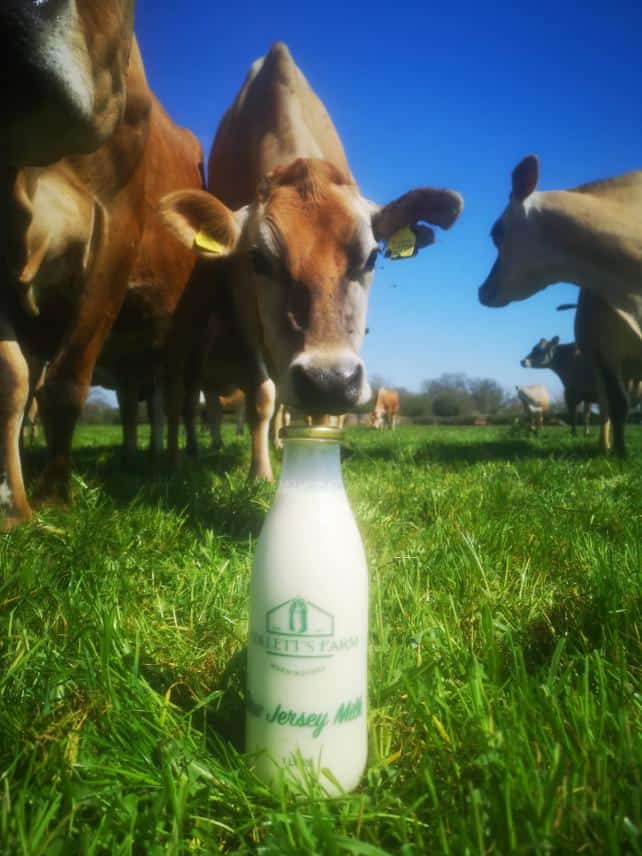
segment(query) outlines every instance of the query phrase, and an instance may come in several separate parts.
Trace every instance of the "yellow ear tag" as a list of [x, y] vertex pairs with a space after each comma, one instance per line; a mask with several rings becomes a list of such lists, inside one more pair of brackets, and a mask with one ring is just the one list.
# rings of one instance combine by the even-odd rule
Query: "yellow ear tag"
[[201, 229], [194, 237], [194, 246], [213, 254], [218, 255], [222, 255], [228, 250], [224, 245], [217, 241]]
[[387, 243], [387, 247], [386, 256], [392, 259], [407, 258], [412, 257], [415, 253], [416, 239], [416, 235], [408, 226], [404, 226], [393, 234], [389, 239]]

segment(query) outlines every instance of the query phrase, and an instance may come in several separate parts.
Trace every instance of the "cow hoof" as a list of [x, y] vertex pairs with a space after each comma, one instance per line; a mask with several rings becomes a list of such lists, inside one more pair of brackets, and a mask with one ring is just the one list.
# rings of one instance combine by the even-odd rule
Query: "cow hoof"
[[33, 517], [33, 513], [30, 508], [25, 512], [15, 512], [4, 517], [0, 522], [0, 532], [8, 532], [20, 525], [30, 521]]

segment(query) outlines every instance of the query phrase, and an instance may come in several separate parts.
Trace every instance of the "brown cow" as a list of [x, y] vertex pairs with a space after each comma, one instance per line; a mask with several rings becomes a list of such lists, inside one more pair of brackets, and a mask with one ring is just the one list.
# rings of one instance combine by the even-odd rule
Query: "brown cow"
[[[625, 455], [624, 429], [628, 410], [628, 400], [625, 383], [627, 377], [642, 377], [642, 170], [584, 185], [571, 190], [538, 192], [539, 162], [535, 156], [528, 156], [515, 167], [512, 176], [512, 190], [508, 206], [492, 228], [491, 236], [498, 250], [498, 257], [486, 280], [479, 289], [479, 301], [486, 306], [501, 307], [514, 300], [524, 299], [551, 284], [561, 281], [574, 283], [594, 296], [590, 328], [601, 330], [584, 339], [576, 334], [576, 340], [582, 351], [594, 362], [604, 387], [613, 424], [614, 446], [618, 455]], [[617, 319], [616, 328], [608, 321], [597, 321], [598, 314], [608, 307], [610, 320]]]
[[381, 429], [385, 426], [392, 430], [395, 429], [400, 407], [400, 401], [398, 391], [381, 387], [378, 391], [374, 408], [371, 417], [371, 425], [377, 429]]
[[[123, 451], [127, 458], [135, 453], [137, 445], [137, 410], [140, 397], [147, 399], [150, 412], [152, 453], [157, 457], [161, 453], [163, 413], [160, 393], [163, 381], [163, 350], [174, 312], [191, 274], [196, 260], [194, 254], [165, 229], [157, 212], [161, 197], [178, 188], [202, 188], [203, 155], [200, 143], [191, 132], [174, 124], [154, 94], [150, 92], [149, 133], [144, 152], [145, 178], [144, 194], [146, 213], [143, 233], [129, 279], [127, 294], [110, 336], [98, 360], [96, 381], [117, 390], [123, 433]], [[112, 381], [105, 383], [104, 376], [110, 377]]]
[[[368, 400], [370, 391], [364, 366], [358, 355], [365, 330], [367, 298], [382, 240], [399, 256], [405, 253], [395, 248], [410, 236], [407, 256], [433, 242], [435, 233], [421, 222], [425, 220], [448, 229], [461, 213], [462, 198], [452, 190], [415, 189], [382, 208], [363, 198], [350, 172], [339, 137], [324, 107], [282, 43], [276, 43], [266, 57], [254, 63], [237, 98], [220, 123], [209, 160], [208, 193], [194, 191], [172, 194], [162, 204], [168, 225], [184, 242], [207, 258], [200, 289], [187, 300], [167, 364], [174, 378], [168, 403], [169, 453], [175, 458], [186, 352], [207, 311], [213, 280], [230, 288], [237, 320], [252, 358], [254, 401], [248, 400], [248, 419], [269, 420], [274, 404], [274, 391], [265, 383], [272, 377], [285, 404], [307, 412], [340, 413]], [[271, 478], [266, 443], [252, 473]]]
[[[138, 50], [132, 48], [127, 75], [125, 112], [120, 120], [123, 97], [120, 69], [131, 41], [131, 3], [105, 2], [99, 16], [89, 0], [67, 3], [60, 1], [55, 21], [66, 23], [51, 30], [46, 8], [28, 13], [36, 17], [35, 32], [30, 34], [31, 18], [21, 11], [33, 3], [10, 4], [18, 25], [26, 28], [25, 40], [36, 53], [23, 59], [26, 70], [13, 70], [17, 88], [23, 87], [22, 73], [33, 90], [33, 100], [20, 104], [15, 122], [10, 121], [9, 144], [0, 168], [0, 233], [4, 245], [0, 262], [6, 283], [0, 294], [0, 472], [4, 473], [3, 493], [7, 509], [6, 527], [32, 515], [23, 485], [19, 451], [19, 435], [30, 384], [25, 354], [50, 363], [38, 400], [50, 458], [42, 479], [44, 492], [67, 495], [72, 432], [89, 387], [94, 364], [121, 305], [139, 236], [143, 215], [143, 178], [142, 157], [148, 126], [149, 98]], [[72, 154], [59, 160], [60, 143], [52, 129], [69, 124], [69, 137], [64, 152], [92, 147], [107, 133], [107, 140], [92, 154]], [[25, 159], [50, 166], [23, 166], [19, 159], [21, 133], [38, 136], [25, 149]], [[78, 51], [69, 70], [65, 67], [70, 38]], [[60, 51], [59, 62], [48, 65], [52, 45]], [[42, 48], [47, 55], [40, 62], [37, 52]], [[98, 90], [88, 84], [94, 79], [100, 83]], [[0, 23], [5, 24], [3, 6]]]

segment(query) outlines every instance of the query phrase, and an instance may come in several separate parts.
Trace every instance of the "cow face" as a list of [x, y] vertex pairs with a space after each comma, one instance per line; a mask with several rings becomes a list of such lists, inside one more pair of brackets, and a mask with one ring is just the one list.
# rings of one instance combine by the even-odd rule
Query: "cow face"
[[0, 103], [0, 124], [3, 129], [0, 152], [11, 166], [49, 164], [65, 155], [93, 151], [111, 135], [122, 116], [125, 104], [125, 81], [132, 34], [134, 0], [4, 0], [0, 6], [0, 48], [7, 81], [3, 81]]
[[310, 413], [341, 413], [367, 401], [371, 393], [363, 363], [358, 354], [365, 334], [367, 299], [381, 245], [405, 226], [414, 230], [415, 251], [435, 241], [433, 231], [418, 221], [426, 220], [447, 229], [461, 212], [462, 198], [454, 192], [426, 188], [414, 190], [382, 209], [365, 200], [352, 180], [326, 161], [300, 159], [273, 172], [262, 182], [252, 205], [235, 214], [210, 195], [182, 192], [165, 197], [160, 210], [166, 222], [185, 243], [200, 245], [204, 254], [235, 254], [241, 273], [237, 287], [247, 290], [238, 305], [253, 307], [253, 339], [260, 347], [271, 376], [277, 383], [282, 401]]
[[546, 233], [542, 227], [540, 214], [541, 194], [535, 192], [539, 177], [539, 161], [532, 155], [522, 160], [515, 168], [512, 175], [512, 188], [508, 206], [492, 228], [491, 238], [497, 249], [498, 256], [486, 280], [479, 289], [479, 302], [488, 307], [502, 307], [513, 301], [523, 300], [563, 277], [563, 259], [546, 238]]
[[525, 368], [550, 368], [553, 362], [556, 351], [559, 344], [559, 337], [557, 336], [549, 341], [543, 338], [536, 344], [528, 355], [520, 361], [520, 365]]

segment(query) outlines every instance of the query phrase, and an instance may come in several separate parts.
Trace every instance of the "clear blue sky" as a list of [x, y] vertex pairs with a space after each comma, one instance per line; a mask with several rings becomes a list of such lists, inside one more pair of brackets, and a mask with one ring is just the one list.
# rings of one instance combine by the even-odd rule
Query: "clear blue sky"
[[504, 385], [545, 381], [553, 392], [560, 389], [552, 373], [521, 369], [518, 362], [541, 336], [572, 340], [572, 313], [555, 313], [556, 304], [574, 300], [577, 290], [569, 285], [554, 286], [525, 302], [492, 311], [477, 304], [477, 290], [496, 256], [487, 233], [507, 201], [510, 171], [521, 157], [533, 151], [542, 159], [542, 189], [562, 188], [642, 167], [642, 4], [617, 2], [463, 3], [390, 4], [336, 3], [227, 3], [216, 0], [138, 0], [136, 27], [150, 83], [175, 121], [195, 131], [207, 154], [219, 120], [237, 92], [252, 61], [265, 53], [274, 40], [283, 40], [330, 112], [364, 194], [379, 202], [389, 201], [412, 187], [427, 184], [457, 189], [465, 198], [464, 212], [450, 232], [438, 232], [438, 243], [413, 260], [382, 263], [370, 297], [369, 328], [364, 351], [369, 370], [394, 384], [417, 388], [421, 381], [450, 370], [494, 378]]

